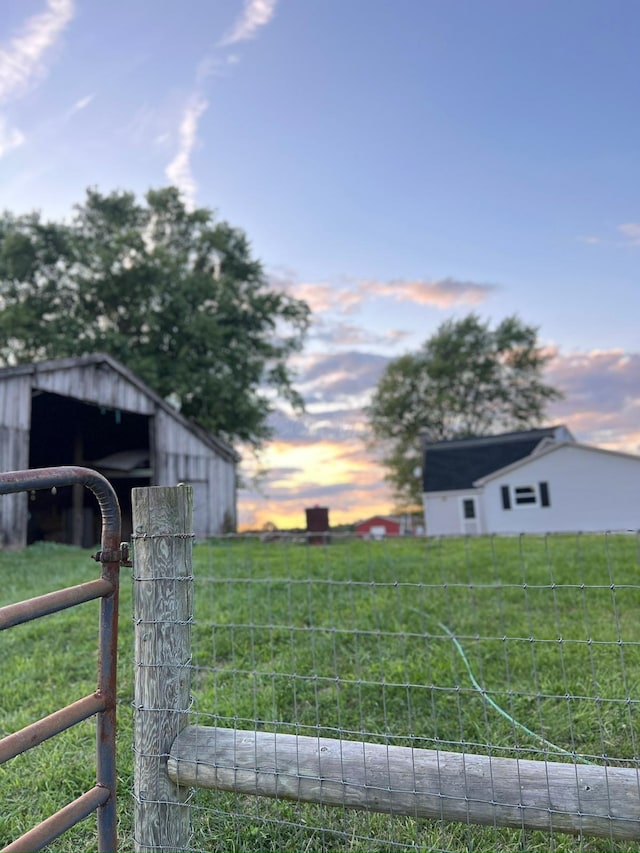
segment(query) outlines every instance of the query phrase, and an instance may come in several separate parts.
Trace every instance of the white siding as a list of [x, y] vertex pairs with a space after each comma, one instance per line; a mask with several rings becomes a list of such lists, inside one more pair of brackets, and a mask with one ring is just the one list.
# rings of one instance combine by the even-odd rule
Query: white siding
[[[473, 489], [444, 492], [424, 493], [423, 497], [424, 501], [426, 532], [428, 536], [460, 535], [470, 532], [479, 533], [483, 531], [482, 510], [481, 501], [478, 497], [478, 491]], [[477, 522], [477, 529], [473, 531], [465, 528], [462, 511], [462, 499], [476, 497], [476, 507], [478, 515]]]
[[[640, 459], [600, 451], [579, 446], [564, 445], [550, 452], [532, 458], [524, 464], [486, 483], [483, 489], [482, 502], [487, 532], [503, 533], [625, 530], [640, 529]], [[510, 510], [503, 509], [501, 488], [505, 485], [511, 489], [517, 487], [538, 486], [540, 482], [548, 482], [550, 507], [536, 505], [516, 507], [513, 502]]]

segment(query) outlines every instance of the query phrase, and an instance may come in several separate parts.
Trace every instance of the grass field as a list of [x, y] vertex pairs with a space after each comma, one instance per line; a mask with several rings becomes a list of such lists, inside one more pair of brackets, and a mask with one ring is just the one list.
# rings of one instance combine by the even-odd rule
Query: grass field
[[[295, 732], [420, 747], [567, 761], [566, 751], [590, 762], [636, 766], [640, 677], [638, 540], [630, 536], [556, 536], [545, 538], [366, 542], [335, 539], [329, 546], [311, 547], [288, 541], [222, 540], [195, 547], [194, 721], [205, 724]], [[636, 850], [638, 845], [594, 839], [419, 821], [199, 791], [194, 797], [194, 850], [384, 850], [392, 847], [445, 850]], [[0, 729], [3, 735], [95, 689], [98, 604], [93, 603], [2, 633]], [[88, 722], [0, 768], [0, 844], [4, 844], [94, 784], [94, 724]], [[63, 546], [39, 545], [18, 554], [0, 553], [1, 605], [96, 576], [96, 566], [87, 553]], [[120, 789], [118, 814], [121, 850], [132, 848], [132, 662], [131, 583], [123, 569], [120, 625], [118, 770]], [[52, 850], [95, 850], [95, 819], [89, 819], [54, 844]]]

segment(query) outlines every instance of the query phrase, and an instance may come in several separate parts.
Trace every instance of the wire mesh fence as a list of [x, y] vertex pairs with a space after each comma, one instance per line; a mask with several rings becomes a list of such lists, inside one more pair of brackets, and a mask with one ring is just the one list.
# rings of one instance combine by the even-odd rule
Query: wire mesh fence
[[[519, 850], [635, 850], [640, 833], [640, 783], [637, 746], [640, 691], [639, 575], [640, 540], [636, 533], [453, 539], [400, 538], [366, 542], [346, 535], [311, 546], [302, 536], [230, 537], [195, 546], [193, 558], [195, 585], [191, 660], [192, 724], [233, 733], [231, 750], [212, 759], [199, 728], [193, 730], [196, 774], [209, 764], [223, 791], [194, 787], [190, 796], [192, 832], [188, 850]], [[426, 787], [421, 761], [435, 762], [427, 812], [418, 801]], [[337, 778], [329, 778], [320, 753], [338, 744]], [[254, 757], [254, 772], [241, 779], [241, 743]], [[294, 750], [286, 767], [278, 765], [275, 743]], [[355, 777], [350, 757], [360, 744], [362, 757]], [[389, 764], [387, 776], [375, 775], [375, 761]], [[246, 792], [263, 792], [265, 778], [272, 780], [268, 798]], [[307, 737], [318, 746], [303, 755]], [[260, 751], [265, 736], [274, 753]]]

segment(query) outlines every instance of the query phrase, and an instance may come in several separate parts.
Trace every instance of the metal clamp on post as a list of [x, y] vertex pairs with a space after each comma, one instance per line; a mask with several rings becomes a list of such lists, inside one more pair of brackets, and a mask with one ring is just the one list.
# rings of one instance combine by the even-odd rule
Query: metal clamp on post
[[92, 555], [92, 557], [96, 562], [105, 563], [117, 562], [122, 567], [132, 567], [132, 563], [129, 557], [129, 542], [121, 542], [119, 550], [101, 550]]

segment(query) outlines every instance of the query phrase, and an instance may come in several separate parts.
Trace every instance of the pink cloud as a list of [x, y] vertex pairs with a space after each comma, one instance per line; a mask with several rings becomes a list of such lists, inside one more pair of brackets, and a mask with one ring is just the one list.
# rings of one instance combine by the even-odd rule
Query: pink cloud
[[495, 285], [456, 280], [451, 278], [446, 278], [439, 280], [392, 280], [388, 282], [370, 281], [361, 282], [359, 288], [363, 295], [374, 296], [381, 298], [390, 298], [396, 301], [414, 303], [420, 305], [431, 305], [440, 309], [444, 309], [462, 305], [477, 305], [489, 298], [498, 287]]
[[564, 392], [565, 398], [552, 406], [551, 413], [556, 420], [563, 420], [580, 440], [625, 452], [640, 453], [640, 353], [630, 353], [617, 349], [571, 353], [565, 356], [557, 352], [548, 366], [547, 379]]
[[362, 303], [362, 295], [356, 290], [346, 289], [342, 286], [325, 283], [301, 283], [294, 286], [292, 290], [295, 296], [306, 301], [314, 312], [326, 312], [349, 313]]
[[417, 279], [399, 279], [384, 281], [365, 279], [348, 282], [298, 282], [293, 273], [284, 276], [272, 275], [270, 279], [273, 286], [285, 289], [298, 298], [307, 301], [314, 313], [349, 314], [365, 303], [375, 299], [387, 299], [419, 305], [429, 305], [442, 310], [462, 305], [475, 306], [487, 300], [498, 289], [497, 285], [446, 278], [437, 280]]

